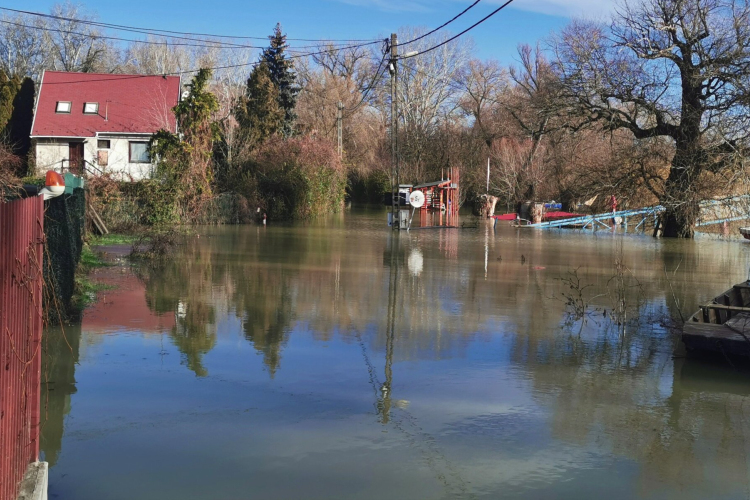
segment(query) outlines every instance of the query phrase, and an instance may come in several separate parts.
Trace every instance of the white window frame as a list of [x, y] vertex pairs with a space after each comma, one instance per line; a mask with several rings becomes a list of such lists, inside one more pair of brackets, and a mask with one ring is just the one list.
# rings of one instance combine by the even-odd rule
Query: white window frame
[[136, 164], [151, 164], [150, 156], [147, 161], [134, 160], [132, 146], [135, 144], [143, 144], [146, 148], [146, 153], [148, 156], [148, 141], [130, 140], [132, 141], [128, 141], [129, 155], [129, 163]]
[[[86, 102], [84, 103], [83, 112], [85, 114], [98, 114], [99, 107], [99, 103], [97, 102]], [[86, 108], [90, 106], [93, 106], [93, 110], [92, 110]]]
[[[70, 101], [57, 101], [56, 105], [55, 112], [61, 114], [70, 114], [72, 109], [72, 102]], [[68, 108], [66, 109], [61, 109], [61, 105], [63, 105], [63, 108]]]

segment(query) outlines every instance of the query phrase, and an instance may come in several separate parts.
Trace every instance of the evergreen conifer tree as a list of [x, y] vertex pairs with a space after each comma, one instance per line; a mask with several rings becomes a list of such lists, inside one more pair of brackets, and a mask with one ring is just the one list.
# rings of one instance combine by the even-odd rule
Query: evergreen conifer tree
[[265, 62], [261, 62], [253, 70], [247, 82], [247, 88], [245, 98], [240, 101], [235, 114], [240, 125], [246, 132], [254, 144], [260, 144], [273, 135], [282, 130], [285, 117], [285, 110], [279, 105], [279, 90], [273, 82], [268, 66]]
[[[10, 120], [13, 110], [13, 102], [20, 87], [20, 82], [18, 78], [14, 77], [9, 79], [5, 72], [0, 71], [0, 130], [4, 130]], [[2, 140], [7, 140], [7, 138], [2, 138]]]
[[13, 108], [8, 122], [5, 128], [5, 134], [15, 154], [24, 159], [28, 154], [31, 144], [30, 136], [33, 119], [35, 96], [35, 84], [31, 78], [26, 77], [18, 84], [16, 93], [13, 99]]
[[281, 131], [287, 137], [293, 135], [295, 122], [297, 117], [295, 110], [298, 94], [300, 89], [296, 84], [297, 77], [293, 67], [293, 62], [284, 54], [287, 48], [286, 35], [282, 34], [281, 25], [277, 23], [273, 35], [269, 36], [270, 46], [263, 51], [261, 59], [267, 66], [271, 80], [278, 90], [278, 103], [285, 113]]

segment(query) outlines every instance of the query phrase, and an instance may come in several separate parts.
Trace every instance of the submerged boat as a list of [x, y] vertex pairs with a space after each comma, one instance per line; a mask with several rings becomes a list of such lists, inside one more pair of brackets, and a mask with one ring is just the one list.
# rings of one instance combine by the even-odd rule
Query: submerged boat
[[728, 355], [750, 356], [750, 280], [735, 285], [724, 293], [716, 297], [710, 303], [700, 306], [699, 310], [689, 318], [683, 327], [682, 340], [688, 350], [710, 351]]

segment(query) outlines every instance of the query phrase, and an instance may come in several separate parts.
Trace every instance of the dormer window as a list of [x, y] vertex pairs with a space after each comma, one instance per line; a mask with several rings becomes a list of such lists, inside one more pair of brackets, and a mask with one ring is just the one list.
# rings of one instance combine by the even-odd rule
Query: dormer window
[[99, 104], [96, 102], [85, 102], [84, 104], [83, 113], [86, 114], [97, 114], [98, 112], [98, 108]]
[[71, 113], [71, 102], [69, 101], [58, 101], [56, 104], [56, 113]]

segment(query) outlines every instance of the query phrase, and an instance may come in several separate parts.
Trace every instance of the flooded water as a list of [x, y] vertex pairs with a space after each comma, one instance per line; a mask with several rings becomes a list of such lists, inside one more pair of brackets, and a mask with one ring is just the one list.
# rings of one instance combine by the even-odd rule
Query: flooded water
[[674, 355], [678, 340], [664, 325], [666, 317], [692, 313], [697, 305], [747, 277], [750, 246], [740, 241], [671, 241], [607, 232], [541, 231], [480, 224], [476, 229], [421, 230], [394, 234], [385, 225], [385, 212], [356, 211], [313, 225], [202, 228], [161, 267], [112, 267], [100, 272], [99, 280], [119, 286], [104, 293], [79, 326], [47, 332], [42, 450], [50, 465], [50, 497], [65, 499], [285, 499], [708, 498], [748, 498], [750, 486], [750, 376], [722, 362], [707, 363]]

